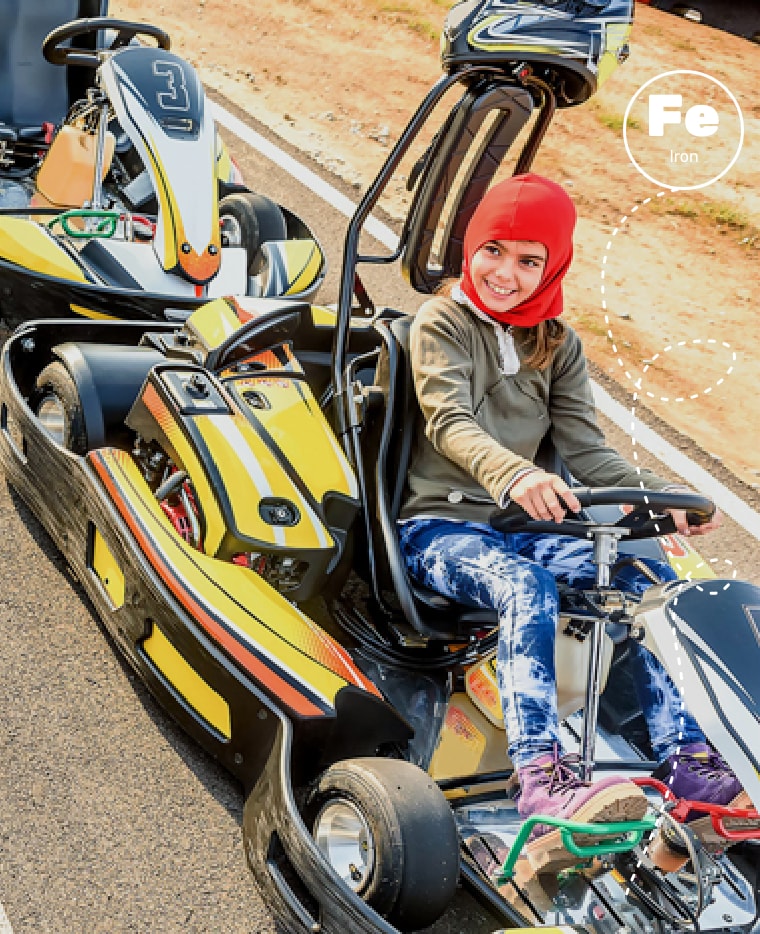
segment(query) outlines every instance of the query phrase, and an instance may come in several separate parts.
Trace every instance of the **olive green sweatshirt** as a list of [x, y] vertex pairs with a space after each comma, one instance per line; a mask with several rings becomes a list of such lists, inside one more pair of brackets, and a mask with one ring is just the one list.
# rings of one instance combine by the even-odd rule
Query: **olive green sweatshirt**
[[515, 347], [520, 363], [518, 373], [506, 374], [502, 368], [502, 356], [494, 323], [477, 317], [471, 310], [447, 297], [436, 297], [423, 304], [411, 326], [410, 347], [416, 392], [424, 418], [424, 432], [416, 439], [408, 480], [409, 492], [399, 517], [437, 516], [485, 523], [517, 476], [532, 466], [540, 443], [546, 431], [575, 479], [590, 487], [629, 486], [661, 490], [669, 483], [650, 472], [635, 467], [607, 445], [598, 423], [580, 337], [571, 329], [548, 367], [542, 371], [525, 367], [526, 349], [521, 343], [519, 330], [515, 332]]

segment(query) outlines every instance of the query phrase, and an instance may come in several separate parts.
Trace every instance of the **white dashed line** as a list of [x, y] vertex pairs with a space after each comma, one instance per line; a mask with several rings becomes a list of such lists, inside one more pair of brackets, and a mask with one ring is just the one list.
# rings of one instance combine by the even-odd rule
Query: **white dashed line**
[[0, 934], [13, 934], [13, 930], [2, 903], [0, 901]]
[[[625, 362], [618, 356], [617, 363], [634, 387], [633, 407], [629, 410], [615, 401], [599, 385], [592, 386], [598, 409], [629, 434], [634, 447], [643, 447], [704, 495], [708, 496], [721, 510], [754, 537], [760, 541], [760, 515], [703, 469], [646, 426], [638, 422], [636, 416], [636, 403], [642, 392], [642, 377], [634, 378], [626, 368]], [[618, 233], [629, 222], [629, 215], [625, 215], [620, 220], [605, 248], [600, 275], [601, 279], [602, 308], [613, 353], [619, 354], [612, 329], [605, 294], [606, 263]], [[704, 344], [730, 351], [730, 363], [715, 385], [719, 387], [733, 371], [737, 356], [728, 343], [711, 339], [696, 338], [690, 342], [695, 345]], [[690, 395], [688, 399], [660, 397], [660, 401], [683, 403], [711, 393], [713, 386], [708, 386], [700, 392]], [[648, 197], [631, 209], [630, 216], [655, 199]], [[650, 361], [644, 361], [643, 373], [646, 374], [651, 364], [661, 356], [656, 353]], [[672, 344], [663, 349], [663, 355], [674, 349]], [[654, 399], [655, 395], [649, 391], [644, 391], [643, 395]], [[661, 198], [667, 192], [659, 191], [653, 198]], [[682, 347], [687, 345], [688, 341], [680, 341], [675, 346]], [[639, 461], [634, 449], [634, 460]]]

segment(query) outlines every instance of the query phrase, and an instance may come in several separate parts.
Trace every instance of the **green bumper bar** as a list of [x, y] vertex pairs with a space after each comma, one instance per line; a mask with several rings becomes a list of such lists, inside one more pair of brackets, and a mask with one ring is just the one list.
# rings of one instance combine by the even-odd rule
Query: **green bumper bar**
[[[95, 237], [110, 238], [114, 235], [121, 214], [117, 211], [86, 209], [74, 209], [63, 212], [48, 223], [47, 227], [51, 229], [57, 224], [61, 225], [64, 231], [69, 237], [77, 239], [87, 239]], [[90, 225], [91, 229], [84, 230], [73, 227], [71, 221], [75, 219], [83, 219], [87, 221], [96, 221], [95, 226]]]
[[[599, 823], [581, 823], [553, 816], [533, 815], [523, 823], [504, 863], [494, 879], [496, 885], [504, 884], [513, 877], [515, 865], [522, 849], [535, 826], [541, 824], [559, 828], [564, 846], [570, 853], [583, 859], [610, 853], [626, 852], [639, 844], [644, 833], [654, 829], [657, 818], [653, 815], [649, 815], [638, 821]], [[615, 838], [610, 840], [587, 846], [577, 845], [572, 834], [608, 835]]]

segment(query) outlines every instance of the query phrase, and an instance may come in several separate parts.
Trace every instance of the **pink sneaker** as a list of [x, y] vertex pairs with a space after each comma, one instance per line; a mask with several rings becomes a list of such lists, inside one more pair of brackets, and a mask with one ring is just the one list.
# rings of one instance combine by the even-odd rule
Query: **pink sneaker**
[[[647, 800], [642, 790], [630, 781], [618, 776], [606, 776], [592, 784], [581, 781], [570, 766], [580, 761], [577, 755], [560, 755], [559, 747], [555, 745], [553, 752], [539, 756], [527, 766], [518, 770], [520, 789], [518, 800], [518, 812], [522, 818], [538, 815], [553, 816], [586, 823], [629, 821], [641, 821], [647, 810]], [[552, 872], [575, 864], [579, 859], [564, 848], [560, 830], [549, 825], [536, 824], [525, 848], [525, 853], [535, 872]], [[577, 836], [576, 841], [581, 846], [593, 845], [604, 839], [604, 835], [595, 836], [584, 834]]]

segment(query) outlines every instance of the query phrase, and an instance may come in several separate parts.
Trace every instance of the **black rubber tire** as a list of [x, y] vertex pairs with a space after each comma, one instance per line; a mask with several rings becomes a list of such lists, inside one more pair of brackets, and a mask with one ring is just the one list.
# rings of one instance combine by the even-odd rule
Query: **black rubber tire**
[[283, 212], [275, 202], [265, 196], [249, 192], [236, 192], [222, 198], [219, 203], [219, 217], [230, 216], [236, 220], [240, 228], [241, 244], [247, 251], [249, 273], [253, 275], [258, 271], [261, 259], [260, 248], [262, 243], [273, 240], [285, 240], [287, 236], [287, 225]]
[[262, 243], [273, 240], [287, 240], [287, 223], [282, 209], [271, 199], [263, 195], [251, 192], [245, 192], [241, 195], [248, 200], [256, 216], [259, 229], [260, 241]]
[[400, 760], [377, 758], [358, 758], [338, 762], [324, 772], [309, 796], [305, 813], [306, 824], [313, 833], [321, 807], [331, 801], [347, 799], [360, 811], [372, 833], [374, 841], [374, 869], [360, 895], [371, 907], [402, 931], [414, 931], [431, 925], [443, 914], [455, 893], [459, 875], [459, 845], [457, 832], [451, 809], [442, 793], [430, 776], [413, 764]]
[[82, 455], [88, 451], [88, 445], [84, 414], [76, 384], [66, 368], [61, 362], [56, 361], [45, 367], [37, 377], [34, 394], [30, 400], [30, 405], [36, 416], [46, 399], [54, 397], [59, 401], [63, 410], [62, 442], [63, 446], [74, 453]]
[[247, 267], [250, 274], [252, 264], [259, 251], [261, 242], [258, 222], [255, 210], [251, 203], [247, 193], [233, 193], [222, 198], [219, 203], [219, 212], [220, 220], [229, 217], [235, 221], [239, 228], [239, 244], [233, 241], [233, 245], [245, 247], [247, 254]]

